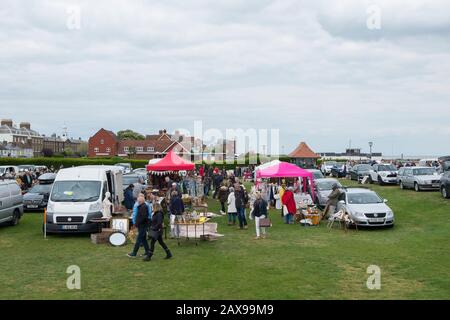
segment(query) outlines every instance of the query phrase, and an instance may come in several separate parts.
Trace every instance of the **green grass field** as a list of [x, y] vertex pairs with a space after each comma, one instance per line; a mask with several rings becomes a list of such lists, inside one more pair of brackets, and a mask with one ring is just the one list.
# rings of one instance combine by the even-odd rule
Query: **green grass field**
[[[279, 212], [272, 211], [271, 219], [275, 222], [268, 239], [255, 241], [253, 221], [246, 232], [227, 226], [225, 217], [215, 219], [219, 224], [219, 232], [226, 236], [214, 242], [201, 242], [198, 247], [192, 242], [184, 242], [179, 248], [174, 240], [167, 241], [175, 256], [171, 261], [163, 260], [164, 254], [161, 248], [157, 247], [154, 259], [149, 263], [129, 259], [124, 255], [131, 250], [131, 245], [119, 248], [91, 243], [89, 236], [51, 236], [45, 241], [41, 234], [42, 213], [27, 213], [17, 227], [0, 227], [0, 299], [450, 299], [450, 201], [444, 199], [436, 192], [401, 191], [398, 187], [370, 186], [387, 199], [396, 216], [396, 226], [392, 229], [351, 231], [346, 233], [338, 228], [328, 231], [324, 223], [319, 227], [301, 227], [297, 225], [283, 225]], [[66, 285], [67, 276], [66, 270], [71, 264], [81, 267], [81, 290], [67, 290]], [[366, 272], [368, 265], [378, 265], [381, 269], [381, 290], [370, 291], [366, 286], [368, 276]], [[210, 210], [218, 212], [218, 202], [210, 201]]]

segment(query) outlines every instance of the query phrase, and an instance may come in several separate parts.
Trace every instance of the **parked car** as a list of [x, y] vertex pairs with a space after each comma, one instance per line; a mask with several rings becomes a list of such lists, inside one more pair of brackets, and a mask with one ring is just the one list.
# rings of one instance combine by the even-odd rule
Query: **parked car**
[[331, 170], [331, 176], [337, 178], [345, 178], [348, 174], [350, 169], [351, 169], [348, 165], [344, 164], [340, 165], [338, 165], [333, 167]]
[[0, 166], [0, 177], [3, 178], [11, 178], [16, 174], [19, 172], [19, 168], [16, 166]]
[[364, 177], [365, 176], [370, 176], [371, 173], [373, 169], [371, 165], [367, 164], [360, 164], [353, 166], [349, 171], [349, 172], [351, 180], [361, 181]]
[[119, 163], [115, 164], [115, 166], [120, 167], [122, 170], [123, 174], [130, 174], [132, 171], [132, 167], [130, 163]]
[[18, 184], [14, 181], [0, 181], [0, 223], [8, 223], [13, 226], [18, 224], [23, 214], [23, 199], [21, 190]]
[[40, 184], [52, 184], [54, 182], [56, 178], [56, 174], [54, 173], [46, 173], [40, 176], [39, 176], [38, 180]]
[[134, 169], [133, 172], [135, 174], [142, 175], [140, 176], [145, 176], [149, 173], [148, 172], [146, 168], [137, 168], [139, 169]]
[[129, 185], [137, 183], [140, 181], [144, 180], [145, 182], [145, 178], [137, 174], [126, 174], [128, 175], [123, 175], [123, 190], [125, 190]]
[[324, 161], [321, 166], [321, 170], [324, 176], [329, 175], [331, 174], [331, 170], [333, 167], [338, 165], [336, 161]]
[[369, 178], [369, 182], [372, 183], [376, 182], [381, 185], [386, 184], [397, 184], [398, 180], [398, 171], [396, 167], [394, 165], [390, 164], [374, 164], [372, 167], [373, 171], [371, 172], [370, 173]]
[[440, 157], [438, 160], [441, 166], [442, 172], [450, 171], [450, 156], [443, 156], [445, 157]]
[[325, 178], [321, 171], [316, 169], [305, 169], [308, 171], [312, 173], [313, 174], [313, 178], [316, 179], [321, 179]]
[[34, 165], [19, 165], [18, 168], [19, 168], [19, 172], [30, 171], [30, 172], [35, 171], [35, 167], [36, 168]]
[[442, 175], [441, 180], [440, 187], [441, 193], [443, 197], [449, 199], [450, 197], [450, 171], [447, 171]]
[[399, 184], [401, 189], [412, 188], [418, 192], [424, 190], [439, 190], [440, 188], [441, 176], [437, 172], [435, 168], [429, 167], [404, 167], [399, 170], [398, 177]]
[[38, 210], [42, 210], [47, 207], [48, 201], [53, 184], [36, 184], [26, 193], [24, 194], [23, 199], [23, 205], [25, 211]]
[[331, 178], [325, 178], [321, 179], [318, 179], [314, 180], [315, 195], [316, 197], [315, 202], [318, 206], [323, 207], [325, 207], [328, 200], [328, 196], [329, 196], [332, 190], [332, 186], [336, 183], [339, 188], [342, 188], [342, 186], [337, 179]]
[[391, 208], [387, 204], [387, 200], [382, 198], [375, 192], [369, 189], [361, 188], [347, 188], [342, 194], [338, 203], [337, 210], [344, 209], [357, 226], [376, 227], [392, 227], [395, 221], [394, 214]]

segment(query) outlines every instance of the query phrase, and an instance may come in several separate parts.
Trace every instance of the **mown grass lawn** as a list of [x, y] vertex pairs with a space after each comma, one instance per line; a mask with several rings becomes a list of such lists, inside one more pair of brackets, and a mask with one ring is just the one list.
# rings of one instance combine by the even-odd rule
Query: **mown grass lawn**
[[[226, 217], [217, 218], [219, 232], [226, 236], [215, 242], [202, 242], [197, 248], [193, 242], [184, 242], [179, 248], [174, 240], [167, 241], [175, 257], [170, 261], [163, 260], [164, 254], [159, 246], [156, 250], [156, 255], [150, 263], [129, 259], [124, 255], [131, 250], [131, 245], [120, 248], [91, 244], [89, 236], [52, 236], [44, 241], [41, 231], [42, 214], [27, 213], [17, 227], [0, 227], [0, 299], [450, 299], [450, 201], [442, 199], [437, 192], [400, 191], [398, 187], [370, 186], [387, 199], [396, 216], [396, 225], [393, 229], [352, 231], [345, 233], [337, 228], [329, 232], [324, 224], [319, 227], [301, 227], [297, 225], [284, 225], [278, 212], [273, 211], [271, 216], [274, 223], [267, 240], [253, 241], [254, 232], [253, 221], [246, 232], [226, 225]], [[66, 270], [71, 264], [81, 267], [82, 289], [71, 291], [66, 288]], [[380, 266], [382, 273], [382, 290], [371, 291], [365, 286], [369, 275], [365, 272], [370, 264]], [[210, 201], [210, 210], [218, 212], [218, 202]]]

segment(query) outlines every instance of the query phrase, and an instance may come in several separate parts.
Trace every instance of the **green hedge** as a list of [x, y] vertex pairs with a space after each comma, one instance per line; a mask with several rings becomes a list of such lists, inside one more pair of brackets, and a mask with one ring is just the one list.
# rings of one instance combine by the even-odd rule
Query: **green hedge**
[[56, 169], [60, 168], [62, 164], [65, 168], [74, 166], [91, 165], [113, 165], [117, 163], [131, 163], [133, 168], [142, 168], [149, 163], [147, 160], [135, 160], [116, 158], [66, 158], [48, 157], [46, 158], [0, 158], [0, 165], [25, 165], [29, 164], [36, 165], [42, 165], [46, 166], [50, 168], [52, 166]]

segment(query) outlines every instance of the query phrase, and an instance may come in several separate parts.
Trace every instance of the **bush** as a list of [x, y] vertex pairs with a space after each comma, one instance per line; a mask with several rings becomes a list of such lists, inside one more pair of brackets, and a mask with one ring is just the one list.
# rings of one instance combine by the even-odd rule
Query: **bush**
[[61, 167], [62, 164], [65, 168], [69, 167], [87, 165], [113, 165], [120, 162], [131, 163], [133, 168], [141, 168], [148, 164], [148, 160], [134, 160], [118, 158], [110, 159], [112, 158], [58, 158], [54, 157], [50, 158], [0, 158], [0, 165], [26, 165], [24, 164], [42, 165], [46, 166], [50, 168], [52, 166], [56, 169]]

